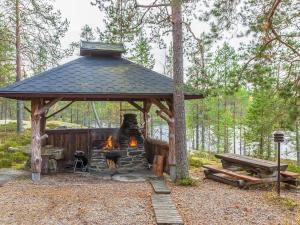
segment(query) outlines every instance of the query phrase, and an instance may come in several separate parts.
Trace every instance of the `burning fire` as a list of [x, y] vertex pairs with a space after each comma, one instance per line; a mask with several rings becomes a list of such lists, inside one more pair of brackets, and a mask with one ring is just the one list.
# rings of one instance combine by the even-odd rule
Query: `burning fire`
[[113, 147], [113, 138], [111, 134], [106, 141], [105, 145], [105, 149], [112, 149]]
[[130, 148], [131, 147], [136, 147], [138, 143], [136, 138], [133, 136], [131, 136], [128, 144]]

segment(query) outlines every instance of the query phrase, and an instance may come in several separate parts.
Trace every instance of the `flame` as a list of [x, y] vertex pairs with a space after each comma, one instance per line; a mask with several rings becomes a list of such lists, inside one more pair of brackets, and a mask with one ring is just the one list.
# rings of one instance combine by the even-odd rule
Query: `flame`
[[136, 138], [133, 136], [131, 136], [128, 144], [130, 148], [131, 147], [136, 147], [138, 143]]
[[106, 141], [105, 145], [105, 149], [112, 149], [113, 147], [113, 138], [111, 134]]

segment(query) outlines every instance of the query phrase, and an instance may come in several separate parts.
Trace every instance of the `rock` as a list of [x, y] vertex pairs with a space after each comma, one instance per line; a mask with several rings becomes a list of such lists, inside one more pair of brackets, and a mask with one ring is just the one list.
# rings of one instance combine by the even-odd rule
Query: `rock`
[[20, 150], [18, 149], [20, 148], [15, 147], [8, 147], [7, 151], [13, 153]]

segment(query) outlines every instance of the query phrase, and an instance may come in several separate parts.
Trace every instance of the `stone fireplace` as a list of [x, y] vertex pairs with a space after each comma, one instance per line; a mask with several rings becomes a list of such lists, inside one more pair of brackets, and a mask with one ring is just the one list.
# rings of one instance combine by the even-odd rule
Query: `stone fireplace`
[[132, 169], [147, 168], [147, 161], [145, 157], [144, 139], [138, 126], [137, 118], [137, 114], [124, 114], [122, 125], [118, 128], [114, 128], [104, 131], [100, 134], [95, 134], [92, 142], [91, 151], [90, 168], [97, 171], [101, 172], [102, 171], [116, 169], [120, 170], [125, 169]]

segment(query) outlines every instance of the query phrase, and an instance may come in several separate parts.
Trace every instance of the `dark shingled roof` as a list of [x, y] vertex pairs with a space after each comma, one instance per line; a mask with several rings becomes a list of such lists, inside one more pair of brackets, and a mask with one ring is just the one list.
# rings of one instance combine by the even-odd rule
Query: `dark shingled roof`
[[[171, 97], [173, 89], [173, 80], [167, 77], [125, 59], [116, 57], [98, 57], [84, 56], [72, 61], [32, 77], [13, 84], [7, 87], [0, 89], [0, 96], [19, 99], [29, 99], [35, 97], [42, 97], [46, 98], [59, 97], [66, 99], [80, 99], [84, 100], [99, 99], [105, 99], [109, 100], [114, 99], [140, 99], [157, 96], [162, 98]], [[200, 94], [190, 94], [186, 93], [185, 98], [201, 98]]]

